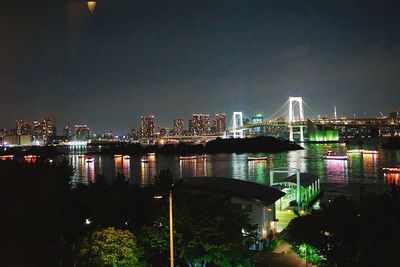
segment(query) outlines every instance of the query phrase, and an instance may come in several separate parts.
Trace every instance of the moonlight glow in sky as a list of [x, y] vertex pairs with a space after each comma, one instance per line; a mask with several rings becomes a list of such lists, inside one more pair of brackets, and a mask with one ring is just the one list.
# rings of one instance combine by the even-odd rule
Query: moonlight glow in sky
[[333, 105], [337, 105], [338, 115], [374, 116], [400, 107], [400, 25], [398, 1], [377, 1], [373, 4], [366, 1], [343, 0], [339, 1], [250, 0], [212, 1], [155, 1], [109, 0], [97, 1], [95, 12], [89, 12], [86, 1], [44, 1], [10, 2], [0, 5], [0, 93], [0, 128], [14, 128], [16, 119], [36, 119], [46, 116], [56, 115], [59, 130], [64, 124], [86, 123], [97, 131], [112, 129], [125, 133], [132, 127], [138, 128], [138, 120], [141, 115], [154, 114], [158, 126], [172, 126], [172, 120], [177, 117], [189, 117], [192, 113], [201, 112], [211, 113], [224, 112], [230, 117], [232, 111], [242, 111], [250, 115], [261, 111], [267, 116], [279, 108], [289, 96], [302, 96], [316, 114], [333, 114]]

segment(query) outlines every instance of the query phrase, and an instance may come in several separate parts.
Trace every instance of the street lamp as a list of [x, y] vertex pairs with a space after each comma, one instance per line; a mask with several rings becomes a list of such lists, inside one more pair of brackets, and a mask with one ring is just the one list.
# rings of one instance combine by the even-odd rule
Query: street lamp
[[174, 267], [174, 253], [173, 236], [173, 202], [172, 204], [173, 199], [172, 192], [172, 188], [170, 189], [169, 198], [169, 215], [170, 233], [170, 267]]

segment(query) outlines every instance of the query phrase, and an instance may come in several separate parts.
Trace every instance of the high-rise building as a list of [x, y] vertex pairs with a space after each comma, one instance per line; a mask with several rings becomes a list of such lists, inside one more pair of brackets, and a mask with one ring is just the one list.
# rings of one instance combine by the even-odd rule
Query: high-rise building
[[48, 118], [44, 118], [41, 122], [41, 128], [42, 140], [46, 142], [47, 142], [48, 137], [53, 136], [57, 135], [56, 134], [55, 118], [54, 117], [50, 117]]
[[142, 138], [146, 138], [150, 139], [154, 137], [154, 116], [141, 116], [140, 125], [140, 137]]
[[31, 135], [32, 133], [32, 124], [25, 120], [17, 120], [16, 123], [16, 131], [17, 135], [21, 136], [22, 135]]
[[389, 113], [389, 118], [395, 119], [399, 119], [400, 117], [400, 109], [396, 109], [398, 110], [393, 110], [393, 111]]
[[192, 119], [192, 133], [195, 135], [206, 135], [210, 133], [210, 125], [209, 114], [193, 114]]
[[43, 140], [43, 136], [42, 129], [40, 121], [34, 121], [33, 124], [32, 131], [33, 139], [38, 142], [38, 141]]
[[221, 113], [217, 113], [216, 115], [215, 122], [216, 133], [220, 134], [226, 131], [226, 114]]
[[188, 126], [188, 128], [190, 136], [191, 135], [195, 134], [194, 133], [194, 128], [193, 121], [191, 118], [188, 123], [189, 128]]
[[63, 129], [63, 136], [71, 136], [71, 130], [69, 125], [65, 125]]
[[165, 137], [169, 135], [169, 129], [167, 128], [160, 128], [159, 133], [160, 137]]
[[174, 135], [178, 136], [182, 136], [184, 129], [184, 119], [180, 118], [174, 120]]
[[75, 138], [78, 140], [88, 140], [90, 135], [90, 128], [85, 124], [78, 124], [80, 125], [75, 125]]

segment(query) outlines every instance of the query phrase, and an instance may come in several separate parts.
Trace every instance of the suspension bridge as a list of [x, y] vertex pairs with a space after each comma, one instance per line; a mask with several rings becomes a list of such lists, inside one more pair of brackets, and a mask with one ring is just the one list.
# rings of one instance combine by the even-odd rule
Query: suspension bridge
[[[251, 122], [245, 123], [243, 112], [234, 112], [230, 123], [224, 137], [242, 138], [245, 137], [245, 132], [252, 128], [267, 127], [286, 127], [289, 131], [289, 140], [294, 141], [297, 135], [300, 142], [304, 142], [304, 135], [307, 119], [315, 118], [313, 115], [311, 110], [307, 104], [303, 101], [302, 97], [289, 97], [287, 101], [275, 112], [264, 120], [259, 122]], [[309, 112], [305, 112], [305, 107]]]
[[338, 118], [335, 110], [332, 118], [326, 118], [322, 119], [317, 116], [308, 105], [304, 102], [302, 97], [289, 97], [283, 105], [271, 115], [261, 121], [252, 122], [245, 119], [243, 112], [233, 112], [232, 118], [224, 135], [225, 138], [242, 138], [247, 136], [251, 129], [260, 128], [268, 128], [270, 132], [279, 129], [283, 132], [283, 137], [287, 138], [291, 141], [305, 141], [305, 134], [307, 126], [311, 124], [315, 127], [324, 126], [332, 127], [336, 130], [340, 128], [347, 139], [347, 131], [356, 128], [356, 132], [362, 132], [363, 127], [374, 129], [379, 132], [379, 135], [384, 132], [389, 136], [393, 136], [400, 132], [400, 119], [389, 118], [385, 117], [377, 118]]

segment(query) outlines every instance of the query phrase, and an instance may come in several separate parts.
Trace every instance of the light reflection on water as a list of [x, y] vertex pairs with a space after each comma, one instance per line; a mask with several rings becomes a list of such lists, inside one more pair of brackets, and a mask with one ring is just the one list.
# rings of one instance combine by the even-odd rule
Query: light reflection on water
[[[103, 174], [108, 180], [120, 174], [129, 179], [133, 182], [145, 186], [153, 182], [154, 177], [161, 169], [169, 169], [174, 177], [207, 176], [230, 177], [238, 179], [247, 180], [262, 184], [269, 184], [269, 170], [276, 167], [287, 167], [298, 168], [302, 172], [308, 172], [320, 176], [322, 188], [333, 188], [340, 191], [345, 191], [352, 186], [385, 184], [390, 181], [398, 181], [398, 175], [391, 176], [383, 175], [381, 168], [398, 166], [400, 159], [400, 151], [380, 150], [380, 155], [373, 155], [349, 154], [349, 160], [322, 160], [322, 156], [326, 153], [327, 147], [323, 145], [305, 145], [306, 149], [302, 150], [270, 154], [259, 153], [255, 154], [217, 154], [209, 155], [205, 158], [199, 156], [195, 159], [189, 160], [179, 160], [179, 156], [171, 155], [162, 155], [148, 156], [148, 162], [140, 162], [141, 157], [132, 156], [128, 158], [103, 155], [90, 155], [95, 159], [91, 164], [84, 161], [88, 156], [78, 157], [86, 152], [85, 148], [72, 149], [67, 158], [75, 169], [73, 183], [86, 183], [90, 180], [94, 181], [96, 175]], [[341, 155], [346, 155], [346, 147], [336, 144], [332, 144], [331, 149]], [[247, 161], [248, 156], [268, 156], [267, 161]], [[347, 149], [352, 149], [357, 147], [348, 146]]]

